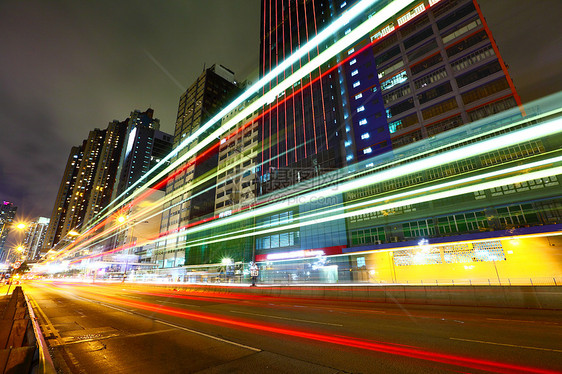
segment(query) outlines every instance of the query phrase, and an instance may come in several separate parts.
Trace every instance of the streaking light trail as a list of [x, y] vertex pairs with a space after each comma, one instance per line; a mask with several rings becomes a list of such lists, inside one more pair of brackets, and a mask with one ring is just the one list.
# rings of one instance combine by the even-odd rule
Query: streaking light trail
[[[278, 95], [322, 65], [373, 29], [378, 26], [415, 0], [395, 0], [371, 17], [301, 68], [274, 87], [267, 93], [248, 106], [176, 160], [164, 170], [144, 185], [151, 185], [155, 183], [205, 147], [219, 138], [227, 131], [243, 120], [249, 115], [269, 103], [273, 102]], [[209, 130], [223, 117], [292, 65], [296, 61], [316, 47], [320, 43], [330, 37], [337, 31], [346, 25], [353, 19], [360, 15], [377, 0], [363, 0], [346, 12], [334, 22], [250, 88], [185, 140], [149, 172], [127, 189], [117, 200], [127, 195], [150, 175], [169, 160], [176, 156], [184, 148], [196, 140], [200, 135]], [[140, 194], [142, 190], [137, 188], [130, 196], [123, 199], [122, 204], [126, 204]], [[115, 211], [118, 207], [114, 207], [105, 213], [105, 217]], [[102, 215], [98, 220], [104, 219]]]

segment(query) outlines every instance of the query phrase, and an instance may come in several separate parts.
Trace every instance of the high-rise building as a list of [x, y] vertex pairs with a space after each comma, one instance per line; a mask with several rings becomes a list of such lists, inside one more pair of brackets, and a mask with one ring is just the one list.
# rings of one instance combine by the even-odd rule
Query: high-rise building
[[[230, 216], [234, 212], [248, 209], [256, 202], [259, 184], [257, 178], [258, 158], [260, 146], [259, 137], [259, 122], [257, 118], [260, 112], [256, 111], [237, 124], [220, 140], [218, 165], [214, 216], [220, 219]], [[233, 264], [247, 263], [253, 259], [254, 247], [254, 238], [244, 238], [226, 243], [218, 243], [211, 245], [211, 251], [219, 254], [224, 258], [230, 259]], [[256, 93], [223, 117], [222, 124], [226, 123], [233, 117], [256, 100], [259, 96]], [[258, 80], [258, 70], [248, 78], [239, 84], [240, 89], [244, 90]], [[235, 227], [239, 229], [247, 227], [254, 224], [254, 219], [249, 219], [239, 223]]]
[[[259, 112], [255, 112], [243, 121], [238, 123], [220, 140], [218, 160], [215, 205], [214, 215], [228, 215], [229, 211], [242, 209], [255, 202], [258, 187], [256, 169], [258, 162], [257, 158], [260, 146], [259, 137], [259, 124], [257, 117]], [[254, 95], [241, 104], [223, 117], [222, 124], [226, 123], [239, 112], [255, 101], [258, 95]], [[243, 90], [252, 85], [258, 78], [257, 72], [238, 85]]]
[[[410, 2], [344, 50], [340, 55], [329, 61], [264, 107], [261, 127], [260, 178], [260, 194], [267, 196], [270, 192], [321, 176], [335, 168], [351, 166], [346, 172], [374, 166], [369, 159], [423, 139], [520, 105], [520, 101], [493, 37], [475, 0], [421, 0]], [[294, 51], [360, 1], [333, 1], [315, 0], [304, 2], [278, 1], [262, 1], [262, 21], [260, 55], [260, 76], [264, 75], [290, 55]], [[324, 208], [343, 208], [343, 204], [370, 192], [362, 191], [358, 193], [332, 196], [328, 202], [303, 202], [286, 211], [255, 218], [258, 226], [288, 225], [294, 229], [286, 232], [256, 236], [256, 250], [261, 260], [271, 253], [322, 248], [323, 253], [336, 253], [356, 239], [347, 234], [350, 228], [371, 227], [369, 220], [343, 220], [294, 228], [300, 217], [314, 210], [319, 219]], [[377, 2], [312, 52], [299, 60], [265, 88], [264, 93], [323, 51], [329, 44], [353, 31], [356, 26], [374, 17], [392, 1]], [[382, 231], [373, 236], [382, 241], [398, 238]], [[522, 112], [517, 110], [510, 116], [521, 119]]]
[[17, 208], [13, 203], [7, 201], [3, 201], [0, 205], [0, 261], [6, 261], [9, 250], [5, 248], [6, 240], [11, 228], [11, 225], [14, 219], [16, 214]]
[[173, 136], [169, 134], [159, 131], [160, 125], [159, 119], [154, 118], [154, 110], [150, 108], [143, 112], [137, 110], [132, 112], [126, 123], [126, 134], [124, 144], [127, 146], [121, 147], [119, 167], [117, 173], [117, 177], [113, 191], [113, 201], [143, 176], [165, 157], [172, 149]]
[[[415, 1], [348, 48], [340, 58], [341, 65], [339, 71], [343, 78], [343, 90], [344, 117], [346, 128], [345, 150], [348, 163], [365, 160], [375, 155], [383, 153], [522, 104], [505, 65], [476, 0], [432, 0], [428, 1]], [[334, 7], [336, 15], [342, 14], [358, 1], [337, 0]], [[368, 14], [354, 22], [362, 22]]]
[[105, 130], [96, 129], [90, 132], [89, 136], [81, 146], [72, 148], [64, 172], [44, 243], [44, 252], [54, 246], [72, 230], [76, 230], [87, 225], [117, 196], [124, 191], [169, 152], [171, 144], [171, 135], [158, 131], [159, 121], [153, 118], [153, 110], [149, 109], [145, 112], [133, 111], [130, 117], [123, 121], [113, 120]]
[[[345, 155], [342, 151], [345, 128], [340, 78], [335, 69], [338, 60], [334, 58], [313, 71], [277, 97], [269, 104], [263, 107], [260, 120], [260, 153], [258, 157], [259, 195], [267, 199], [275, 198], [275, 191], [314, 179], [340, 168], [345, 165]], [[333, 1], [319, 0], [297, 2], [285, 0], [269, 1], [263, 0], [262, 5], [259, 70], [263, 77], [328, 26], [334, 19]], [[305, 227], [296, 227], [299, 215], [312, 211], [320, 212], [331, 204], [342, 205], [341, 195], [327, 201], [304, 201], [289, 209], [270, 215], [255, 217], [255, 226], [269, 226], [291, 225], [292, 228], [279, 233], [257, 235], [254, 245], [256, 255], [282, 251], [311, 250], [315, 248], [340, 247], [346, 245], [345, 221], [341, 220]], [[308, 63], [325, 50], [335, 39], [329, 38], [294, 63], [264, 88], [264, 93]]]
[[[201, 151], [184, 163], [180, 170], [168, 184], [166, 188], [166, 197], [170, 198], [173, 194], [173, 199], [166, 203], [162, 219], [161, 232], [167, 232], [178, 230], [189, 223], [214, 212], [216, 191], [216, 176], [214, 176], [218, 162], [218, 149], [214, 149]], [[209, 68], [205, 69], [193, 84], [180, 97], [174, 137], [174, 147], [178, 146], [182, 141], [200, 128], [209, 119], [227, 104], [239, 90], [235, 84], [234, 73], [221, 65], [214, 65]], [[155, 257], [160, 267], [168, 268], [182, 265], [186, 262], [193, 263], [207, 263], [209, 256], [208, 250], [191, 251], [185, 259], [186, 247], [182, 244], [186, 239], [180, 237], [161, 244], [161, 249], [157, 252]], [[179, 152], [179, 157], [197, 145], [199, 141], [209, 135], [216, 128], [212, 128], [200, 136]]]
[[44, 252], [46, 252], [57, 243], [58, 243], [63, 236], [61, 236], [65, 221], [67, 211], [78, 176], [79, 169], [83, 156], [83, 146], [76, 146], [71, 148], [71, 149], [59, 188], [51, 216], [44, 243]]
[[96, 171], [105, 140], [107, 130], [94, 129], [90, 132], [88, 137], [83, 143], [83, 156], [78, 168], [78, 174], [71, 192], [69, 201], [61, 231], [61, 238], [66, 236], [71, 230], [77, 230], [85, 223], [86, 213], [91, 193], [94, 188]]
[[[262, 182], [261, 189], [264, 193], [311, 178], [342, 165], [340, 145], [343, 127], [338, 76], [335, 72], [323, 73], [336, 63], [332, 61], [312, 72], [263, 108], [263, 116], [260, 120], [260, 142], [261, 148], [259, 158], [261, 165], [259, 173]], [[262, 78], [299, 48], [313, 38], [333, 20], [330, 0], [298, 1], [281, 0], [273, 1], [263, 0], [260, 33], [260, 50], [259, 73]], [[324, 42], [292, 65], [265, 87], [263, 91], [267, 91], [299, 69], [328, 47], [328, 43]]]
[[84, 222], [89, 222], [105, 207], [111, 202], [114, 189], [114, 184], [116, 177], [122, 148], [124, 143], [125, 133], [127, 126], [127, 121], [120, 122], [115, 120], [110, 123], [105, 131], [105, 135], [103, 144], [97, 164], [90, 195], [88, 199]]
[[47, 230], [49, 223], [49, 219], [44, 217], [39, 217], [29, 224], [26, 229], [23, 245], [25, 247], [27, 260], [34, 262], [40, 259], [40, 257], [45, 253], [42, 253], [43, 244], [45, 239]]

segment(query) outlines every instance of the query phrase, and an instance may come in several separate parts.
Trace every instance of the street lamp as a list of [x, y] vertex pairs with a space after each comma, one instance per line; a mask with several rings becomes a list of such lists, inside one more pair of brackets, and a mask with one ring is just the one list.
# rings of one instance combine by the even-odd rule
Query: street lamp
[[[28, 227], [28, 224], [22, 222], [16, 223], [8, 222], [4, 222], [1, 228], [0, 233], [0, 238], [4, 237], [6, 234], [6, 236], [10, 233], [5, 234], [5, 230], [9, 229], [11, 227], [17, 229], [18, 231], [22, 231]], [[7, 252], [5, 257], [1, 256], [0, 255], [0, 259], [4, 259], [7, 263], [10, 259], [12, 253], [12, 249], [11, 249]]]

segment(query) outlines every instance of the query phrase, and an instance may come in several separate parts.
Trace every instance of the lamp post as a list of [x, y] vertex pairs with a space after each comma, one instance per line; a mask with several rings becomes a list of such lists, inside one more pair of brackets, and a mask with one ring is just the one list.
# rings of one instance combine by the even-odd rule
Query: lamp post
[[[6, 229], [10, 228], [10, 226], [16, 229], [21, 232], [21, 231], [25, 230], [28, 226], [27, 224], [22, 222], [16, 223], [3, 222], [2, 228], [0, 232], [0, 238], [3, 236]], [[12, 250], [10, 247], [10, 249], [7, 253], [5, 259], [6, 262], [9, 262], [12, 254]], [[21, 248], [20, 252], [24, 252], [22, 251], [26, 249], [22, 245], [18, 245], [17, 248]], [[8, 233], [9, 235], [9, 230]]]

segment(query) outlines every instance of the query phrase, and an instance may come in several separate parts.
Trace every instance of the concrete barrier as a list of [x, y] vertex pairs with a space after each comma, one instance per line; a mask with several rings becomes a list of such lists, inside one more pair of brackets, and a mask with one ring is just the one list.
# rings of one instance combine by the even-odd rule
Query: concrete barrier
[[33, 373], [54, 374], [55, 370], [50, 357], [47, 352], [47, 347], [43, 339], [42, 334], [38, 325], [32, 308], [30, 308], [28, 301], [23, 292], [21, 285], [14, 288], [10, 297], [6, 296], [2, 301], [0, 327], [0, 369], [2, 373]]
[[273, 297], [288, 297], [298, 299], [335, 300], [354, 302], [364, 302], [405, 304], [497, 307], [546, 309], [562, 310], [562, 286], [541, 286], [465, 285], [432, 286], [396, 285], [371, 285], [367, 284], [347, 285], [332, 284], [311, 286], [307, 285], [267, 285], [261, 284], [257, 287], [224, 285], [186, 284], [163, 285], [126, 283], [118, 286], [139, 287], [153, 287], [163, 289], [174, 289], [182, 292], [195, 293], [212, 293], [218, 296], [222, 294], [236, 294], [268, 296]]

